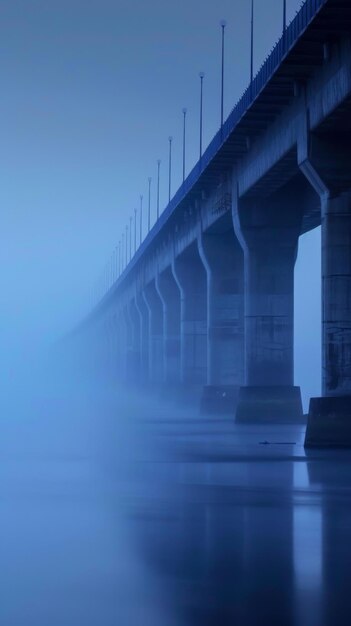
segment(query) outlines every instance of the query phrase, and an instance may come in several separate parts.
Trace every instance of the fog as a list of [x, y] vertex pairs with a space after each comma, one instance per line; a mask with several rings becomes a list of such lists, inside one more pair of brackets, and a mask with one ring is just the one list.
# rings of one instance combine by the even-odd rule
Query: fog
[[[83, 319], [95, 303], [93, 294], [129, 217], [139, 204], [139, 194], [147, 195], [147, 177], [153, 177], [152, 206], [155, 215], [156, 160], [161, 159], [161, 208], [167, 203], [168, 135], [174, 135], [173, 192], [181, 182], [182, 107], [188, 107], [187, 172], [196, 161], [198, 152], [199, 69], [204, 71], [204, 147], [220, 125], [220, 19], [226, 18], [225, 112], [226, 116], [247, 86], [249, 75], [249, 30], [250, 8], [248, 0], [187, 1], [97, 0], [3, 0], [0, 15], [0, 79], [1, 83], [0, 206], [0, 295], [0, 409], [3, 501], [1, 521], [7, 540], [1, 549], [0, 583], [6, 593], [0, 614], [1, 626], [127, 624], [183, 624], [175, 617], [158, 573], [150, 576], [129, 537], [130, 529], [119, 513], [123, 480], [112, 478], [126, 471], [129, 481], [132, 463], [123, 464], [121, 437], [144, 459], [146, 444], [135, 424], [142, 412], [152, 416], [156, 410], [152, 403], [145, 408], [135, 396], [126, 398], [109, 382], [88, 380], [71, 364], [57, 362], [60, 339]], [[310, 396], [320, 394], [320, 234], [318, 229], [301, 237], [296, 272], [296, 384], [301, 385], [305, 406]], [[283, 4], [276, 0], [256, 0], [254, 69], [258, 68], [281, 32]], [[288, 19], [293, 16], [300, 2], [288, 0]], [[66, 545], [73, 547], [65, 562]], [[88, 577], [93, 562], [96, 576]], [[117, 456], [124, 467], [113, 464]]]
[[[119, 2], [52, 2], [11, 0], [2, 4], [0, 31], [1, 125], [0, 169], [1, 233], [1, 319], [2, 371], [8, 374], [47, 347], [49, 343], [77, 323], [89, 311], [93, 291], [141, 194], [147, 195], [147, 176], [156, 177], [156, 159], [161, 158], [161, 208], [167, 202], [167, 136], [174, 135], [173, 186], [174, 192], [181, 181], [181, 148], [182, 106], [188, 106], [187, 171], [195, 163], [198, 151], [198, 124], [199, 70], [205, 70], [204, 99], [204, 146], [218, 127], [220, 111], [220, 19], [224, 16], [228, 22], [226, 37], [225, 106], [226, 115], [247, 86], [249, 71], [249, 3], [243, 0], [208, 3]], [[306, 236], [309, 244], [301, 245], [297, 271], [297, 309], [305, 291], [309, 294], [309, 310], [317, 320], [319, 305], [318, 235], [313, 233]], [[257, 69], [279, 35], [282, 22], [281, 2], [256, 0], [255, 65]], [[318, 324], [310, 323], [298, 315], [296, 332], [298, 369], [303, 366], [299, 354], [317, 332]], [[288, 0], [288, 18], [292, 17], [299, 3]], [[306, 290], [304, 281], [312, 266], [316, 271]], [[305, 371], [297, 371], [297, 377], [304, 388]], [[309, 392], [318, 393], [317, 377]], [[155, 212], [155, 195], [153, 187], [153, 208]]]

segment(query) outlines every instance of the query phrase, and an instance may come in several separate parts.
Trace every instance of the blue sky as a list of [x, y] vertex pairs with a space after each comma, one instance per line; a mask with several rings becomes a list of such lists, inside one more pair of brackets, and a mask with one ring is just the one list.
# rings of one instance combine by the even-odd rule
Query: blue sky
[[[247, 85], [249, 73], [250, 0], [219, 0], [215, 1], [181, 0], [177, 2], [129, 0], [3, 0], [0, 11], [0, 186], [1, 340], [4, 363], [14, 368], [23, 357], [40, 349], [79, 320], [90, 307], [92, 287], [101, 272], [141, 194], [147, 194], [147, 177], [156, 177], [156, 159], [162, 158], [161, 206], [165, 205], [167, 194], [166, 165], [169, 134], [174, 137], [174, 190], [181, 180], [181, 149], [182, 107], [188, 107], [187, 161], [189, 170], [196, 159], [198, 150], [198, 123], [199, 69], [205, 72], [204, 95], [204, 146], [218, 128], [220, 112], [220, 19], [227, 19], [226, 42], [225, 113], [229, 112]], [[320, 307], [319, 232], [302, 237], [296, 273], [296, 360], [298, 380], [303, 379], [307, 394], [319, 392], [319, 311]], [[255, 68], [259, 66], [278, 37], [282, 26], [282, 0], [256, 0], [255, 29]], [[300, 2], [288, 0], [288, 18], [292, 18]]]

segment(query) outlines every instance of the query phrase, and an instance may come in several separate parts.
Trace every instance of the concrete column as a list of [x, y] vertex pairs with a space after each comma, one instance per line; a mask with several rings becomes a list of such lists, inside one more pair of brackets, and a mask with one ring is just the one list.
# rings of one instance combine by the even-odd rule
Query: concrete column
[[118, 379], [119, 373], [119, 348], [120, 340], [119, 335], [118, 314], [116, 310], [111, 313], [111, 343], [110, 347], [111, 355], [111, 369], [112, 379], [115, 384]]
[[131, 361], [130, 365], [131, 369], [131, 379], [134, 384], [138, 384], [140, 382], [141, 368], [141, 322], [139, 312], [136, 306], [135, 298], [134, 297], [129, 304], [129, 312], [131, 323], [132, 330], [131, 343]]
[[202, 234], [198, 242], [200, 256], [206, 270], [207, 287], [207, 385], [204, 390], [202, 402], [202, 409], [206, 412], [235, 412], [237, 397], [239, 387], [244, 383], [244, 276], [243, 253], [232, 228], [229, 232], [218, 234]]
[[163, 351], [163, 306], [155, 285], [155, 280], [154, 280], [146, 286], [144, 290], [144, 296], [149, 315], [149, 365], [150, 381], [153, 386], [161, 386], [164, 380]]
[[340, 137], [337, 142], [325, 141], [310, 137], [308, 141], [302, 142], [299, 148], [299, 163], [302, 171], [320, 198], [321, 202], [322, 246], [322, 391], [324, 398], [311, 398], [305, 443], [306, 447], [323, 446], [351, 446], [351, 154], [347, 137]]
[[207, 295], [206, 274], [198, 252], [197, 245], [193, 244], [181, 256], [176, 258], [172, 267], [173, 274], [180, 291], [180, 343], [181, 365], [181, 382], [184, 390], [185, 398], [198, 402], [207, 380]]
[[240, 391], [236, 417], [237, 421], [288, 421], [302, 418], [302, 407], [300, 389], [294, 386], [293, 374], [294, 320], [294, 267], [297, 253], [298, 239], [301, 227], [302, 213], [299, 207], [290, 207], [288, 195], [281, 192], [278, 196], [270, 198], [269, 202], [257, 202], [253, 200], [238, 200], [234, 203], [233, 216], [235, 230], [244, 251], [245, 265], [245, 385]]
[[157, 275], [155, 285], [162, 303], [163, 309], [163, 351], [164, 373], [164, 382], [168, 391], [179, 391], [179, 387], [181, 378], [180, 363], [180, 291], [173, 274], [170, 266], [169, 268]]
[[128, 384], [132, 382], [133, 378], [133, 356], [132, 352], [133, 338], [133, 330], [132, 321], [128, 304], [125, 304], [122, 309], [122, 313], [124, 324], [124, 332], [122, 340], [123, 342], [123, 351], [122, 358], [124, 358], [125, 367], [124, 368], [124, 381], [128, 383]]
[[135, 305], [139, 316], [140, 332], [140, 384], [144, 386], [148, 385], [150, 377], [149, 372], [149, 342], [150, 344], [149, 335], [149, 312], [144, 297], [143, 292], [138, 292], [135, 299]]
[[121, 307], [116, 314], [115, 319], [116, 345], [117, 376], [118, 381], [120, 384], [126, 380], [126, 336], [127, 334], [126, 329], [126, 325], [125, 316]]
[[333, 198], [325, 197], [322, 201], [322, 353], [322, 390], [324, 396], [351, 396], [351, 191]]

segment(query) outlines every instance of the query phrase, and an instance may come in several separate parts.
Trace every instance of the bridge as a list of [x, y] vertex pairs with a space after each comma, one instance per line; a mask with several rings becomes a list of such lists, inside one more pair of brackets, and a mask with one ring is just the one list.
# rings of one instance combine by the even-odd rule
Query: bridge
[[79, 328], [81, 337], [94, 336], [100, 355], [120, 380], [198, 405], [206, 412], [230, 411], [238, 422], [298, 421], [303, 419], [300, 389], [293, 384], [294, 297], [294, 270], [300, 234], [322, 225], [322, 398], [311, 399], [305, 446], [351, 445], [351, 131], [351, 5], [349, 0], [306, 0], [243, 95], [131, 259], [119, 259], [118, 276]]

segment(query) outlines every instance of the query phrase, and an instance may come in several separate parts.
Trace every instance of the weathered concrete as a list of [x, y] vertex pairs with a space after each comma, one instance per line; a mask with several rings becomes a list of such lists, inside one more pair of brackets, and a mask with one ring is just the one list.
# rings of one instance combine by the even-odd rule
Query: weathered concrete
[[137, 294], [135, 300], [136, 308], [138, 312], [140, 321], [140, 384], [144, 387], [148, 385], [150, 376], [149, 371], [149, 348], [150, 344], [149, 337], [150, 333], [149, 324], [149, 312], [142, 292]]
[[161, 273], [156, 275], [156, 287], [163, 306], [163, 347], [164, 377], [165, 393], [179, 393], [181, 379], [180, 336], [180, 325], [181, 314], [180, 291], [178, 285], [174, 277], [171, 266]]
[[180, 291], [180, 343], [181, 365], [181, 380], [183, 387], [184, 397], [193, 399], [194, 401], [200, 397], [203, 388], [207, 381], [207, 308], [206, 303], [207, 299], [206, 274], [198, 252], [197, 245], [193, 245], [187, 249], [184, 254], [176, 258], [172, 267], [173, 274]]
[[162, 384], [164, 379], [163, 328], [163, 305], [156, 287], [154, 280], [145, 287], [144, 294], [145, 301], [149, 314], [149, 381], [152, 386]]
[[139, 384], [141, 379], [141, 322], [139, 312], [136, 306], [135, 298], [133, 298], [130, 303], [129, 308], [129, 312], [132, 329], [130, 363], [130, 379], [132, 383]]
[[238, 389], [244, 382], [244, 304], [243, 271], [243, 254], [232, 229], [226, 232], [214, 234], [202, 234], [198, 240], [199, 252], [206, 271], [207, 285], [207, 385], [204, 390], [201, 406], [203, 412], [235, 412]]
[[299, 153], [301, 169], [321, 199], [322, 235], [322, 390], [324, 398], [311, 400], [305, 445], [309, 447], [321, 445], [351, 445], [351, 170], [350, 137], [339, 137], [337, 142], [326, 139], [312, 138], [308, 135], [306, 141], [302, 136]]
[[[245, 391], [240, 395], [236, 415], [238, 421], [253, 420], [269, 420], [301, 418], [302, 408], [300, 395], [293, 390], [294, 382], [294, 360], [293, 356], [294, 340], [294, 268], [297, 251], [298, 239], [301, 227], [302, 213], [298, 206], [294, 211], [287, 205], [283, 194], [276, 194], [265, 202], [253, 200], [237, 200], [233, 206], [233, 220], [236, 233], [244, 251], [245, 271]], [[256, 398], [257, 405], [256, 417], [254, 407]], [[267, 395], [267, 388], [271, 388], [271, 393]]]
[[133, 325], [130, 311], [130, 307], [126, 304], [123, 308], [124, 329], [125, 345], [125, 382], [132, 382], [134, 379], [134, 365], [133, 342]]

